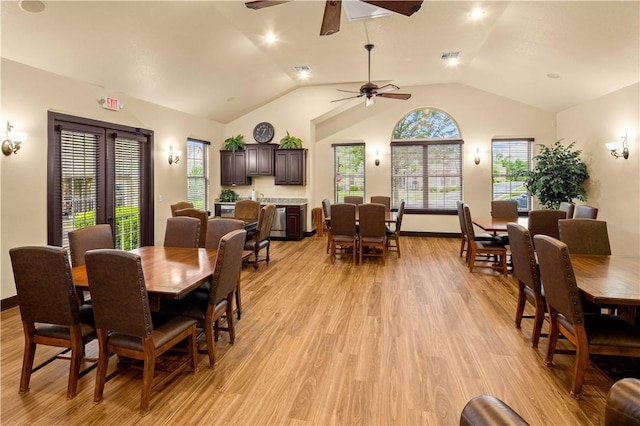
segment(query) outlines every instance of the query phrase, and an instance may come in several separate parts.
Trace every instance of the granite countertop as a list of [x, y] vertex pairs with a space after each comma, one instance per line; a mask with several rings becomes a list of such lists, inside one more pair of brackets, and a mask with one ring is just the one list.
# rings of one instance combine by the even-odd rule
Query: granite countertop
[[[306, 205], [308, 201], [304, 198], [263, 198], [259, 200], [262, 205], [270, 204], [283, 205]], [[236, 202], [222, 202], [217, 199], [213, 201], [215, 204], [232, 205]]]

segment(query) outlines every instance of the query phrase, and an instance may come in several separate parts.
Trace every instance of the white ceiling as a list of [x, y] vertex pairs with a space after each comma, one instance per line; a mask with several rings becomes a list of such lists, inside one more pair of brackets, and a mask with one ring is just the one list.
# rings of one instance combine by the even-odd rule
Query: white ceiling
[[[553, 112], [603, 95], [640, 81], [640, 2], [513, 1], [507, 2], [425, 1], [419, 11], [409, 18], [398, 14], [369, 20], [349, 21], [343, 11], [340, 32], [330, 36], [318, 36], [325, 2], [300, 0], [259, 10], [248, 10], [242, 1], [46, 1], [46, 11], [37, 14], [21, 11], [17, 1], [1, 1], [2, 57], [61, 75], [104, 87], [112, 95], [122, 93], [181, 111], [226, 123], [300, 86], [338, 84], [357, 90], [367, 79], [367, 55], [363, 44], [372, 43], [376, 46], [371, 55], [373, 81], [392, 82], [400, 87], [455, 82], [465, 84]], [[447, 67], [440, 58], [443, 52], [460, 50], [460, 65], [455, 69]], [[312, 78], [301, 82], [292, 68], [296, 65], [310, 65]], [[468, 16], [476, 5], [486, 10], [484, 20], [472, 21]], [[279, 36], [276, 45], [265, 45], [263, 35], [270, 30]], [[560, 75], [556, 80], [547, 77], [551, 72]]]

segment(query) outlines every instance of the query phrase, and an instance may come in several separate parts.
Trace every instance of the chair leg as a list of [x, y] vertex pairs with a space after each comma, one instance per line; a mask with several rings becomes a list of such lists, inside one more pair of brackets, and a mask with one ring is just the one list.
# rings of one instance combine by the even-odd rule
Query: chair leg
[[469, 271], [472, 272], [474, 267], [476, 253], [475, 252], [475, 248], [472, 243], [474, 242], [470, 241], [467, 253], [468, 257]]
[[195, 374], [197, 370], [198, 359], [197, 336], [197, 325], [193, 324], [191, 333], [188, 339], [188, 349], [191, 356], [191, 371]]
[[144, 354], [144, 359], [143, 372], [141, 398], [140, 414], [144, 416], [150, 412], [150, 402], [155, 366], [155, 358], [153, 350], [153, 342], [151, 338], [145, 338], [144, 347], [145, 345]]
[[465, 241], [466, 241], [464, 236], [462, 236], [461, 239], [461, 244], [460, 248], [459, 257], [462, 257], [463, 251], [464, 253], [465, 245]]
[[235, 292], [236, 299], [237, 317], [238, 320], [241, 319], [241, 303], [240, 284], [240, 278], [239, 276]]
[[67, 399], [71, 399], [75, 397], [77, 392], [77, 386], [80, 369], [82, 362], [84, 346], [79, 325], [77, 325], [70, 328], [71, 346], [71, 358], [67, 392]]
[[541, 334], [543, 324], [544, 320], [545, 306], [541, 296], [536, 294], [536, 301], [534, 323], [532, 334], [532, 347], [537, 348]]
[[233, 292], [228, 295], [227, 300], [226, 314], [227, 320], [227, 326], [229, 334], [230, 343], [234, 343], [235, 337], [235, 330], [233, 320]]
[[[578, 344], [576, 346], [576, 362], [574, 368], [574, 373], [572, 383], [571, 396], [576, 399], [580, 399], [580, 395], [586, 370], [589, 364], [589, 351], [588, 344], [586, 341], [586, 333], [582, 333], [584, 338], [577, 337]], [[576, 335], [581, 334], [580, 330], [576, 330]]]
[[106, 380], [106, 376], [109, 359], [108, 344], [108, 335], [106, 331], [101, 329], [96, 330], [98, 336], [99, 344], [98, 366], [97, 368], [94, 395], [94, 402], [97, 403], [102, 401], [104, 388]]
[[557, 321], [557, 312], [552, 307], [549, 312], [550, 316], [550, 320], [551, 324], [548, 338], [547, 351], [545, 359], [545, 364], [550, 367], [552, 364], [554, 354], [557, 343], [559, 331]]
[[209, 360], [210, 367], [213, 368], [215, 364], [215, 355], [214, 328], [214, 324], [215, 320], [213, 318], [214, 313], [214, 309], [213, 305], [209, 304], [205, 320], [205, 325], [204, 330], [207, 343], [207, 349]]
[[[359, 247], [359, 263], [362, 264], [363, 260], [363, 249], [364, 243], [363, 245], [361, 240]], [[354, 258], [354, 262], [355, 264], [355, 260]], [[355, 248], [354, 251], [355, 253]]]
[[24, 348], [23, 361], [19, 393], [23, 394], [29, 391], [30, 380], [32, 372], [36, 349], [36, 344], [33, 340], [33, 336], [35, 332], [34, 324], [28, 324], [23, 322], [24, 333], [25, 337], [25, 344]]
[[398, 257], [401, 257], [400, 241], [400, 237], [399, 232], [396, 236], [395, 240], [396, 242], [396, 246], [398, 253]]
[[332, 264], [335, 263], [335, 252], [336, 248], [335, 243], [334, 241], [331, 242], [330, 253], [330, 259]]
[[515, 325], [517, 329], [521, 329], [521, 322], [526, 302], [526, 296], [524, 290], [524, 284], [520, 281], [518, 281], [519, 290], [518, 293], [518, 299], [516, 309]]
[[266, 263], [268, 266], [268, 264], [270, 260], [270, 241], [268, 241], [266, 247]]
[[259, 248], [256, 243], [256, 245], [254, 249], [254, 263], [253, 265], [255, 270], [259, 269], [258, 268], [258, 264]]

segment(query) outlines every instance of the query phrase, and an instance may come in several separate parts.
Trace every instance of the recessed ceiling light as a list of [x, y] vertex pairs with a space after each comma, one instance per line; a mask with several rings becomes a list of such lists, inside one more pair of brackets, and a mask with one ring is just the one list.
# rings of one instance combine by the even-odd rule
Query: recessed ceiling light
[[458, 63], [458, 58], [460, 54], [460, 51], [452, 51], [450, 52], [443, 52], [441, 56], [441, 59], [446, 61], [448, 66], [456, 66]]
[[19, 7], [24, 11], [30, 13], [39, 13], [43, 12], [46, 8], [46, 4], [44, 1], [36, 0], [19, 0]]
[[547, 77], [551, 79], [559, 79], [560, 77], [560, 75], [556, 73], [551, 73], [547, 74]]
[[473, 20], [477, 20], [482, 19], [485, 15], [485, 11], [482, 9], [478, 7], [477, 7], [469, 14], [469, 18]]
[[292, 67], [298, 75], [299, 79], [305, 79], [309, 78], [310, 74], [310, 67], [307, 65], [301, 65], [297, 66]]
[[264, 37], [265, 42], [268, 44], [272, 44], [276, 42], [277, 40], [277, 36], [273, 33], [267, 33]]

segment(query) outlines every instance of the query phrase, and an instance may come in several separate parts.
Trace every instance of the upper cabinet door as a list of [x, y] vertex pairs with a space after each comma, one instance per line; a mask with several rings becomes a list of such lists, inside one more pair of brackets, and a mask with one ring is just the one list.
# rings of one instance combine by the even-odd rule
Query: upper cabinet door
[[248, 176], [274, 176], [274, 152], [276, 145], [272, 144], [251, 144], [246, 146], [246, 170]]
[[275, 151], [275, 185], [306, 185], [306, 149], [284, 149]]

